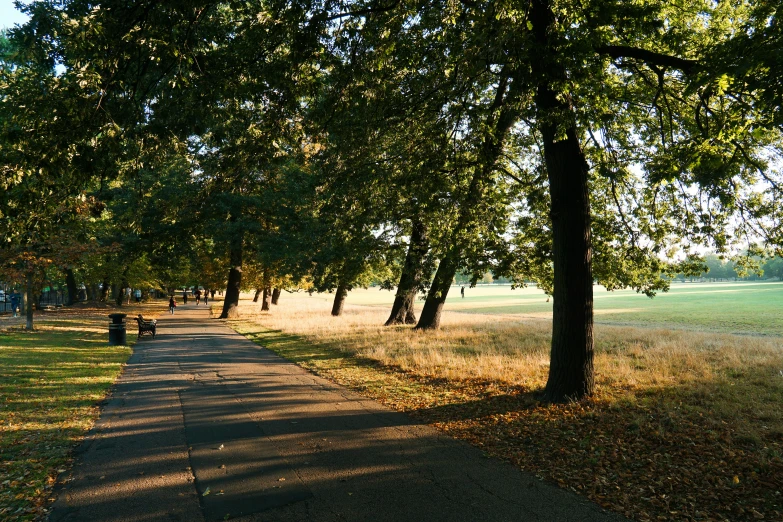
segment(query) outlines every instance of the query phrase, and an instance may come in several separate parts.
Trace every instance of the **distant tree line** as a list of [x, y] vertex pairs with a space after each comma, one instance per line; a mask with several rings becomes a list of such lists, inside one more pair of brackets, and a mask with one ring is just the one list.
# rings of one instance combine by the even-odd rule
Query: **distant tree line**
[[693, 280], [694, 277], [712, 281], [731, 280], [751, 281], [776, 279], [783, 280], [783, 257], [777, 256], [765, 259], [760, 258], [750, 259], [752, 266], [748, 267], [746, 263], [736, 265], [734, 260], [714, 254], [707, 254], [704, 260], [705, 270], [698, 274], [690, 276], [683, 274], [678, 274], [675, 279], [684, 280]]

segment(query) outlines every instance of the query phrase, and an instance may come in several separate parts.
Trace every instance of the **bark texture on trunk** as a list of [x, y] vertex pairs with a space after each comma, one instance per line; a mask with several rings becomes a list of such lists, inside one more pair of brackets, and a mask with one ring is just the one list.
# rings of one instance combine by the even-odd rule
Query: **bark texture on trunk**
[[340, 316], [342, 313], [345, 301], [347, 296], [348, 290], [346, 285], [340, 284], [337, 288], [335, 292], [335, 296], [331, 313], [332, 316]]
[[261, 288], [257, 288], [255, 291], [253, 299], [254, 304], [255, 303], [257, 303], [260, 295], [261, 295], [262, 291], [262, 289]]
[[540, 79], [535, 98], [538, 111], [549, 183], [553, 240], [553, 257], [554, 279], [553, 328], [549, 375], [544, 394], [547, 401], [562, 402], [581, 398], [592, 394], [594, 389], [593, 346], [593, 283], [591, 267], [591, 243], [588, 165], [579, 143], [574, 110], [567, 96], [552, 89], [555, 79], [565, 77], [565, 70], [559, 63], [551, 36], [556, 22], [549, 0], [534, 0], [531, 15], [534, 37], [539, 46], [541, 59], [533, 67], [533, 73]]
[[26, 276], [25, 297], [24, 295], [26, 315], [26, 330], [33, 330], [34, 326], [33, 293], [34, 295], [33, 280], [33, 275], [29, 272]]
[[66, 302], [66, 306], [72, 306], [76, 302], [78, 289], [77, 291], [75, 276], [73, 270], [70, 268], [66, 268], [66, 283], [68, 295]]
[[417, 293], [423, 277], [424, 260], [429, 248], [426, 226], [419, 220], [413, 220], [409, 247], [396, 293], [392, 309], [389, 317], [385, 324], [387, 326], [402, 324], [416, 324], [414, 306]]
[[277, 288], [274, 288], [272, 292], [271, 304], [274, 305], [278, 305], [279, 300], [281, 293], [281, 289]]
[[229, 272], [228, 283], [225, 296], [224, 305], [220, 317], [221, 319], [234, 318], [238, 316], [238, 303], [240, 294], [242, 277], [243, 241], [241, 235], [232, 239], [230, 247], [230, 261], [231, 267]]

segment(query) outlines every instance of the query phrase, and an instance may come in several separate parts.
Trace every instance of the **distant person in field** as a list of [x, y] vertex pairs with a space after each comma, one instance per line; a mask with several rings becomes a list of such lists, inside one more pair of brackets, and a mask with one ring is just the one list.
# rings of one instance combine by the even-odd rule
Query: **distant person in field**
[[183, 304], [187, 304], [187, 300], [188, 298], [187, 293], [187, 289], [183, 290]]
[[461, 288], [461, 296], [464, 300], [465, 294], [465, 290], [463, 285]]
[[177, 305], [176, 304], [175, 298], [172, 294], [172, 296], [170, 296], [169, 304], [169, 308], [170, 314], [174, 314], [174, 311]]
[[205, 289], [204, 292], [204, 304], [207, 305], [208, 303], [209, 294], [209, 290], [207, 289]]
[[137, 303], [140, 303], [141, 301], [141, 296], [142, 294], [140, 289], [136, 289], [134, 292], [134, 296]]
[[196, 299], [196, 304], [198, 305], [200, 304], [201, 294], [201, 290], [197, 288], [196, 288], [194, 292], [194, 295]]

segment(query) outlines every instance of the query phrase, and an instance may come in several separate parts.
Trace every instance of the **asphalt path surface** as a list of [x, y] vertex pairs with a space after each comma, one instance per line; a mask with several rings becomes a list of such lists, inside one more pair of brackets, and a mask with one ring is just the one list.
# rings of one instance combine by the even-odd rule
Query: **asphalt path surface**
[[[212, 521], [230, 519], [253, 521], [615, 521], [623, 520], [578, 496], [548, 484], [505, 463], [485, 457], [481, 451], [308, 372], [245, 339], [208, 315], [206, 307], [189, 304], [159, 319], [157, 338], [143, 337], [103, 409], [101, 417], [77, 451], [73, 469], [62, 482], [49, 517], [50, 521]], [[135, 335], [135, 327], [129, 327], [128, 335]]]

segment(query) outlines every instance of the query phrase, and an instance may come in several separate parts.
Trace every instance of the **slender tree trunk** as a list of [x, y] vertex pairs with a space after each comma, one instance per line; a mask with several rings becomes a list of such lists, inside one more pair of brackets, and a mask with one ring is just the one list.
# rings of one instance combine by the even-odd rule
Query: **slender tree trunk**
[[261, 288], [257, 288], [255, 291], [253, 299], [254, 304], [255, 303], [257, 303], [260, 295], [261, 295], [262, 291], [262, 289]]
[[392, 309], [389, 317], [385, 324], [387, 326], [402, 324], [416, 324], [414, 305], [416, 296], [423, 277], [424, 259], [429, 248], [426, 226], [419, 220], [415, 219], [412, 224], [412, 229], [409, 247], [396, 293]]
[[122, 306], [125, 304], [125, 300], [127, 295], [126, 292], [129, 285], [127, 280], [123, 280], [118, 291], [115, 297], [115, 302], [118, 306]]
[[73, 271], [70, 267], [66, 269], [66, 283], [68, 295], [65, 305], [72, 306], [76, 302], [78, 289], [77, 291], [75, 276]]
[[554, 80], [565, 77], [565, 72], [560, 64], [550, 37], [555, 21], [549, 0], [534, 0], [531, 15], [534, 37], [540, 48], [538, 53], [542, 58], [533, 65], [533, 75], [540, 79], [535, 98], [543, 141], [545, 162], [549, 180], [553, 242], [554, 289], [553, 298], [553, 328], [549, 375], [544, 395], [547, 401], [561, 402], [591, 395], [594, 389], [593, 344], [593, 282], [591, 268], [591, 243], [588, 165], [579, 143], [574, 112], [567, 95], [553, 90]]
[[335, 293], [335, 297], [331, 313], [332, 316], [340, 316], [342, 313], [345, 301], [347, 296], [348, 290], [347, 286], [341, 283], [338, 286]]
[[263, 292], [262, 311], [269, 311], [271, 307], [270, 305], [271, 303], [272, 292], [270, 278], [270, 274], [268, 269], [264, 267], [263, 274]]
[[102, 284], [101, 294], [100, 299], [101, 302], [108, 302], [110, 287], [110, 283], [108, 277], [104, 277]]
[[504, 74], [508, 72], [504, 67], [504, 73], [492, 106], [492, 111], [486, 122], [488, 128], [492, 128], [495, 132], [486, 138], [482, 144], [480, 163], [476, 168], [465, 198], [461, 203], [458, 221], [451, 236], [452, 243], [442, 258], [430, 288], [418, 322], [415, 329], [435, 329], [439, 328], [441, 314], [449, 289], [460, 266], [465, 249], [463, 237], [469, 229], [482, 219], [485, 208], [485, 192], [495, 168], [496, 163], [502, 152], [504, 143], [509, 131], [519, 117], [518, 101], [520, 96], [523, 82], [518, 78], [519, 70], [512, 74], [512, 81]]
[[272, 290], [270, 286], [265, 286], [263, 290], [262, 311], [269, 311], [271, 308]]
[[232, 239], [230, 249], [230, 259], [231, 267], [229, 273], [228, 283], [222, 312], [220, 316], [221, 319], [234, 318], [238, 316], [238, 303], [241, 289], [242, 269], [243, 242], [242, 235], [240, 233]]
[[25, 297], [24, 295], [26, 314], [26, 330], [33, 330], [34, 326], [33, 296], [34, 295], [33, 280], [33, 273], [27, 273], [26, 278]]
[[274, 305], [278, 305], [279, 300], [281, 293], [281, 289], [277, 288], [274, 288], [272, 292], [271, 304]]

